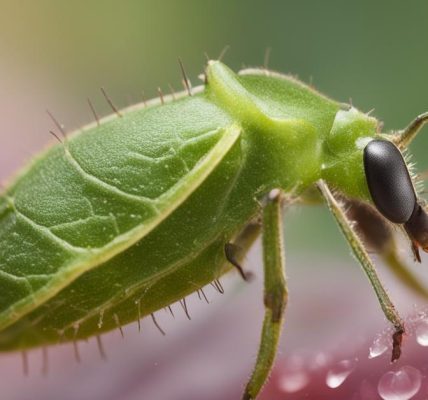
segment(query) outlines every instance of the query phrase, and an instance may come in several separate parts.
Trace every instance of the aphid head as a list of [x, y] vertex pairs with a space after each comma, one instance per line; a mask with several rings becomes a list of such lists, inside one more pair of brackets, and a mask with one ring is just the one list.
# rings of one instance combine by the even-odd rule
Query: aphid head
[[368, 188], [373, 201], [376, 207], [381, 214], [390, 221], [397, 224], [403, 224], [408, 235], [413, 244], [413, 248], [416, 258], [419, 259], [418, 248], [421, 247], [424, 251], [428, 252], [428, 215], [418, 201], [412, 180], [407, 166], [399, 149], [390, 141], [386, 140], [377, 139], [369, 142], [364, 150], [364, 167]]

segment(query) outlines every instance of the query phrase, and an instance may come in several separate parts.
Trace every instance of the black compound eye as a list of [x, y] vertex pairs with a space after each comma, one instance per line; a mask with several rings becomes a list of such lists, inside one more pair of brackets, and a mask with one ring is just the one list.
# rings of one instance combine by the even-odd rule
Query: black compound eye
[[397, 147], [389, 141], [385, 140], [373, 140], [364, 148], [364, 167], [368, 186], [372, 199], [380, 213], [389, 220], [395, 223], [406, 223], [411, 217], [416, 204], [416, 195], [414, 189], [407, 167], [401, 154]]

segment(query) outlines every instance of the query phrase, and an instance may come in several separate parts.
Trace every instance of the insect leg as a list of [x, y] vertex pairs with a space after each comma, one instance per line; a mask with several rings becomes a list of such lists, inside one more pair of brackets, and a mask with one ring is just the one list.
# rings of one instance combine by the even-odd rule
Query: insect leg
[[243, 399], [246, 400], [255, 398], [268, 378], [270, 372], [272, 368], [277, 349], [282, 327], [284, 320], [284, 311], [287, 301], [288, 296], [285, 278], [285, 266], [283, 248], [283, 235], [281, 205], [280, 193], [276, 191], [274, 197], [269, 197], [263, 210], [263, 216], [262, 225], [263, 237], [262, 241], [263, 245], [264, 277], [264, 294], [265, 314], [258, 355], [254, 370], [244, 392]]
[[371, 207], [361, 202], [346, 200], [345, 204], [349, 207], [347, 214], [348, 217], [356, 222], [355, 228], [360, 235], [362, 240], [366, 244], [381, 256], [385, 264], [390, 270], [400, 281], [417, 294], [428, 300], [428, 290], [404, 263], [399, 254], [396, 242], [391, 228], [388, 222], [376, 211]]
[[[254, 241], [259, 235], [260, 231], [260, 223], [257, 221], [250, 221], [234, 240], [234, 243], [226, 243], [224, 247], [224, 253], [227, 261], [231, 264], [237, 269], [244, 280], [248, 280], [252, 278], [252, 274], [248, 272], [245, 273], [241, 265], [242, 260], [244, 255]], [[223, 291], [220, 286], [219, 291], [222, 292]]]
[[364, 246], [342, 208], [336, 200], [326, 184], [320, 179], [318, 186], [339, 226], [350, 246], [353, 253], [359, 262], [367, 276], [375, 292], [385, 317], [392, 323], [395, 329], [393, 336], [393, 345], [391, 361], [394, 361], [400, 357], [401, 353], [401, 347], [402, 337], [405, 331], [403, 322], [395, 308], [382, 284], [379, 279], [374, 265], [368, 255]]
[[231, 264], [237, 269], [243, 280], [247, 281], [251, 278], [251, 274], [249, 273], [245, 273], [241, 265], [237, 260], [238, 256], [237, 256], [239, 252], [241, 249], [240, 247], [232, 243], [226, 243], [224, 247], [224, 251], [227, 261]]
[[395, 144], [400, 148], [406, 148], [410, 143], [416, 136], [423, 127], [424, 125], [428, 123], [428, 112], [425, 112], [416, 117], [404, 130], [398, 132], [398, 133], [394, 139]]

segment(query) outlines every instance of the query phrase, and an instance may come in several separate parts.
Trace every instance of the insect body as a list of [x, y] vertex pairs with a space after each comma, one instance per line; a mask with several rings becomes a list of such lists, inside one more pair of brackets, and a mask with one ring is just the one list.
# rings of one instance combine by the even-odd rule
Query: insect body
[[[285, 194], [305, 200], [314, 187], [318, 187], [371, 282], [385, 314], [395, 327], [393, 359], [399, 356], [403, 324], [382, 286], [362, 243], [337, 199], [369, 207], [374, 204], [391, 221], [404, 224], [415, 247], [426, 247], [427, 217], [414, 191], [403, 160], [393, 142], [399, 146], [412, 138], [427, 118], [422, 118], [401, 133], [388, 137], [380, 136], [378, 121], [352, 107], [335, 102], [292, 78], [265, 70], [246, 70], [237, 75], [220, 62], [210, 61], [206, 69], [206, 84], [185, 95], [150, 102], [148, 107], [137, 105], [68, 136], [36, 159], [17, 177], [0, 198], [0, 351], [19, 350], [90, 337], [139, 319], [182, 298], [216, 279], [240, 261], [230, 254], [237, 247], [247, 250], [261, 229], [263, 236], [266, 314], [257, 364], [245, 391], [244, 399], [256, 398], [273, 364], [287, 299], [282, 248], [281, 212]], [[389, 185], [378, 187], [378, 177], [387, 177], [388, 171], [380, 171], [371, 151], [378, 139], [387, 140], [392, 152], [390, 163], [399, 164], [397, 173], [404, 182], [392, 208], [388, 208]], [[374, 218], [383, 219], [377, 212]]]

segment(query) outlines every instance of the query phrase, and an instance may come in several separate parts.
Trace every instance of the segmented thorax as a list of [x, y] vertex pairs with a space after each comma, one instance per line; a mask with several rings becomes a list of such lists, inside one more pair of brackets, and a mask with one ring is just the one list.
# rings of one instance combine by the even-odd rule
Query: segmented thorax
[[331, 129], [325, 140], [323, 148], [323, 161], [322, 176], [326, 181], [346, 195], [352, 197], [364, 200], [370, 200], [370, 196], [364, 171], [363, 160], [363, 154], [365, 146], [377, 135], [378, 125], [378, 121], [374, 118], [367, 115], [359, 111], [356, 108], [352, 107], [346, 110], [339, 110], [336, 115]]

